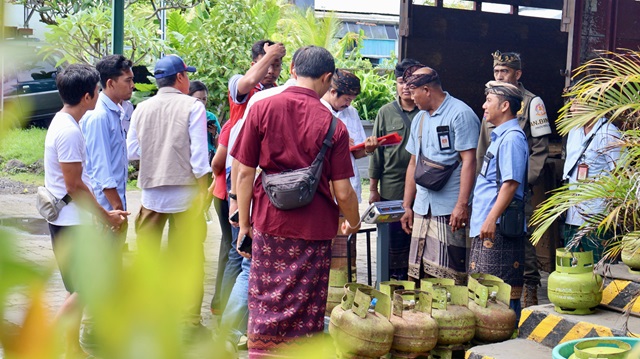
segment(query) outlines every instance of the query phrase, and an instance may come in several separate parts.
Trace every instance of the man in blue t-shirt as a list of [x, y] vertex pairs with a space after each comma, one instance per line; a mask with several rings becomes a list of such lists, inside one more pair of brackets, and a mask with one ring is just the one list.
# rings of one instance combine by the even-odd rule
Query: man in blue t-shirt
[[[407, 169], [403, 205], [405, 213], [401, 220], [404, 231], [412, 234], [409, 258], [409, 277], [416, 279], [427, 277], [450, 278], [461, 284], [466, 281], [466, 235], [465, 230], [469, 217], [469, 199], [474, 181], [476, 161], [475, 154], [481, 122], [468, 105], [444, 92], [437, 71], [423, 65], [415, 65], [405, 71], [404, 78], [415, 103], [420, 110], [412, 122], [411, 134], [406, 149], [412, 155]], [[437, 162], [437, 166], [443, 168], [453, 166], [448, 178], [443, 176], [445, 184], [440, 188], [424, 183], [416, 183], [414, 175], [422, 169], [422, 164], [428, 161]]]

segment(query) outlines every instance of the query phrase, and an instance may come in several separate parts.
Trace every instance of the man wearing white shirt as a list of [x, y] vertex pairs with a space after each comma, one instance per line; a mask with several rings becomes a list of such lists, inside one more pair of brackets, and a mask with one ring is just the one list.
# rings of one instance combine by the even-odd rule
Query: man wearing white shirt
[[361, 179], [355, 160], [363, 157], [367, 155], [372, 155], [378, 144], [377, 140], [374, 136], [367, 138], [356, 109], [350, 103], [357, 97], [361, 90], [359, 78], [352, 73], [341, 69], [336, 69], [332, 81], [330, 90], [326, 92], [321, 101], [332, 113], [335, 116], [343, 122], [347, 128], [350, 139], [350, 146], [365, 143], [365, 148], [351, 152], [351, 159], [354, 175], [349, 179], [358, 197], [358, 202], [361, 202], [361, 194], [362, 190]]
[[94, 109], [98, 98], [98, 83], [101, 75], [92, 66], [75, 64], [69, 66], [57, 75], [56, 82], [64, 106], [54, 117], [47, 131], [44, 147], [44, 158], [45, 186], [52, 195], [66, 203], [56, 218], [48, 222], [54, 254], [59, 267], [63, 283], [68, 293], [67, 297], [56, 315], [56, 321], [64, 322], [65, 350], [65, 358], [85, 357], [79, 342], [79, 330], [83, 304], [79, 297], [75, 273], [83, 269], [77, 267], [78, 251], [72, 250], [77, 239], [87, 240], [90, 238], [80, 238], [75, 231], [90, 218], [83, 218], [83, 214], [87, 212], [95, 214], [97, 219], [113, 230], [118, 230], [129, 213], [121, 210], [107, 210], [98, 203], [91, 189], [90, 178], [85, 168], [86, 158], [86, 144], [78, 122], [87, 111]]
[[171, 255], [175, 255], [185, 263], [194, 264], [186, 272], [196, 284], [194, 302], [188, 308], [186, 334], [200, 331], [203, 327], [200, 323], [200, 309], [203, 295], [204, 261], [203, 243], [206, 236], [206, 226], [203, 208], [208, 183], [206, 175], [211, 171], [208, 162], [208, 153], [205, 109], [203, 104], [195, 98], [187, 95], [189, 88], [188, 72], [195, 72], [195, 68], [186, 65], [182, 59], [175, 55], [167, 55], [156, 63], [154, 74], [159, 90], [155, 96], [139, 104], [133, 114], [127, 142], [129, 160], [140, 159], [138, 186], [142, 189], [141, 208], [135, 220], [139, 248], [153, 252], [159, 251], [164, 226], [169, 220], [169, 234], [168, 247]]

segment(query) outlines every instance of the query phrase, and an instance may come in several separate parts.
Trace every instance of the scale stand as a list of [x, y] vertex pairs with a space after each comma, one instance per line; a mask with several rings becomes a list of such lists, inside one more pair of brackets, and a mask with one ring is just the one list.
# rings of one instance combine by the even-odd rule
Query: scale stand
[[[373, 202], [362, 215], [360, 221], [369, 224], [390, 223], [400, 221], [405, 212], [402, 206], [402, 200], [396, 200], [392, 201]], [[352, 244], [358, 233], [366, 233], [367, 249], [367, 265], [368, 285], [372, 286], [371, 255], [371, 232], [376, 231], [377, 228], [360, 229], [356, 234], [350, 234], [347, 239], [347, 276], [349, 283], [352, 280], [351, 253]], [[386, 268], [384, 273], [388, 273], [388, 251], [389, 243], [380, 243], [380, 239], [377, 244], [387, 249], [383, 251], [378, 247], [377, 264], [379, 268]], [[389, 279], [383, 279], [378, 275], [378, 282]]]

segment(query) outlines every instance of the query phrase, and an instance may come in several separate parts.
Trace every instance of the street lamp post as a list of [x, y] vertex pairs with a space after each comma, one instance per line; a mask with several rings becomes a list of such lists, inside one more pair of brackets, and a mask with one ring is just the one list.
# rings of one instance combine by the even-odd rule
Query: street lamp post
[[124, 0], [113, 0], [113, 8], [112, 31], [112, 54], [123, 54], [124, 48]]

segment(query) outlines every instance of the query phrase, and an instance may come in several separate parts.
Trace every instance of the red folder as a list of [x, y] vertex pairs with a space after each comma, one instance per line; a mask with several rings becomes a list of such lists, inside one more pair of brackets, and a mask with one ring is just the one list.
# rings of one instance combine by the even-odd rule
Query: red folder
[[[394, 133], [383, 136], [377, 138], [378, 142], [385, 140], [382, 144], [379, 145], [380, 147], [397, 145], [401, 143], [402, 139], [402, 137], [397, 133]], [[363, 149], [366, 147], [365, 146], [364, 142], [357, 145], [353, 146], [350, 147], [350, 151], [354, 151]]]

